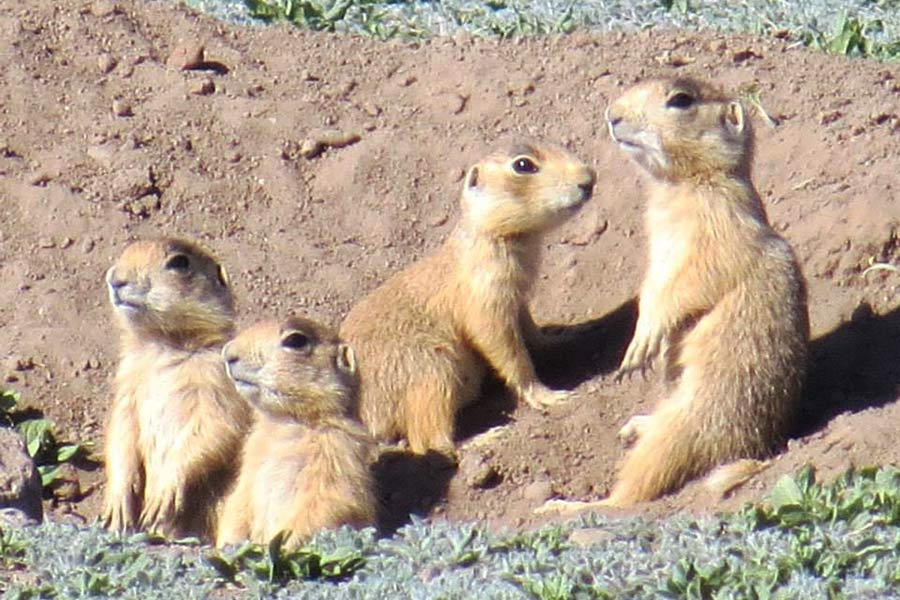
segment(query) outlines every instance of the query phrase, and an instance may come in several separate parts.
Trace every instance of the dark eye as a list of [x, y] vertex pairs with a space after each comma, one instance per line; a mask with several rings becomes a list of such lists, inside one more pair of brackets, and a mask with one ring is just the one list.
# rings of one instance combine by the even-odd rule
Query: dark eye
[[532, 174], [538, 172], [538, 167], [530, 158], [524, 157], [519, 157], [514, 160], [512, 164], [513, 169], [516, 173], [523, 174]]
[[190, 260], [185, 254], [176, 254], [168, 259], [164, 268], [179, 271], [187, 271], [190, 267]]
[[300, 350], [306, 348], [310, 342], [309, 338], [305, 335], [299, 332], [291, 332], [282, 338], [281, 343], [282, 347], [294, 350]]
[[696, 99], [690, 94], [683, 92], [677, 92], [669, 97], [666, 103], [666, 106], [672, 108], [684, 109], [688, 108], [694, 104]]

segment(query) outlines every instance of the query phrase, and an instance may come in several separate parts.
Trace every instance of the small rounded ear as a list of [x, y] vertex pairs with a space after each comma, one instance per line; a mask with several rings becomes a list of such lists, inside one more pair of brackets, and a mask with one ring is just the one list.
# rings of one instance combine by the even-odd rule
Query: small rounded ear
[[230, 279], [226, 270], [224, 266], [220, 265], [218, 267], [218, 279], [220, 283], [223, 287], [229, 287], [230, 283]]
[[725, 122], [729, 129], [734, 133], [738, 134], [743, 132], [745, 125], [745, 113], [743, 107], [740, 102], [734, 101], [727, 105], [725, 113]]
[[478, 166], [472, 166], [469, 171], [466, 180], [466, 188], [472, 188], [477, 187], [479, 174]]
[[338, 349], [337, 364], [338, 368], [352, 375], [356, 373], [357, 366], [354, 352], [351, 346], [347, 344], [340, 344]]

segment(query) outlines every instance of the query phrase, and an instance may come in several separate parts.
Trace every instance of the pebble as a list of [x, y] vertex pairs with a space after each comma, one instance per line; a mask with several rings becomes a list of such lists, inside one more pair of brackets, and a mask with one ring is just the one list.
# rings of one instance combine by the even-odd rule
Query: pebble
[[307, 138], [300, 143], [299, 154], [306, 159], [310, 159], [314, 158], [329, 148], [341, 148], [351, 145], [360, 141], [361, 137], [358, 133], [352, 132], [344, 132], [337, 130], [328, 130]]
[[120, 9], [118, 5], [110, 0], [97, 0], [91, 5], [90, 12], [96, 17], [103, 18], [120, 12]]
[[552, 483], [548, 480], [538, 480], [526, 486], [523, 491], [523, 496], [525, 499], [535, 503], [542, 503], [551, 498], [554, 493]]
[[106, 74], [110, 73], [116, 66], [117, 62], [114, 57], [107, 53], [102, 53], [98, 58], [98, 67], [102, 74]]
[[131, 105], [126, 101], [119, 99], [115, 99], [112, 104], [112, 110], [115, 115], [121, 117], [128, 117], [133, 116], [133, 109]]
[[196, 95], [209, 95], [215, 92], [216, 87], [214, 82], [209, 78], [204, 78], [204, 79], [191, 83], [189, 89], [190, 93]]
[[201, 65], [204, 61], [205, 51], [205, 45], [197, 40], [187, 40], [181, 39], [175, 46], [166, 61], [166, 66], [173, 69], [182, 70], [187, 70], [194, 69]]

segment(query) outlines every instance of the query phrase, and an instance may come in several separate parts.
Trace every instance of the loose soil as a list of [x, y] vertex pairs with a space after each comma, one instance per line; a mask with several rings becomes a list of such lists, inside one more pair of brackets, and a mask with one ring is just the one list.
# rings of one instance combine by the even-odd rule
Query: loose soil
[[[435, 249], [454, 226], [463, 170], [491, 149], [517, 137], [538, 138], [562, 144], [597, 167], [596, 197], [568, 224], [549, 236], [532, 305], [539, 322], [577, 328], [571, 342], [536, 360], [547, 383], [574, 391], [571, 402], [542, 412], [515, 404], [497, 383], [486, 385], [483, 400], [460, 416], [461, 467], [456, 471], [436, 461], [389, 452], [378, 464], [388, 532], [415, 513], [448, 520], [481, 519], [498, 526], [531, 526], [541, 522], [531, 511], [551, 495], [590, 500], [607, 493], [623, 454], [615, 433], [631, 414], [650, 412], [661, 391], [654, 375], [617, 382], [610, 377], [628, 342], [635, 319], [634, 299], [646, 262], [641, 177], [605, 134], [603, 110], [625, 87], [647, 76], [681, 74], [711, 78], [732, 89], [757, 82], [767, 111], [780, 123], [774, 130], [759, 121], [755, 178], [774, 225], [794, 245], [808, 279], [814, 360], [800, 424], [791, 442], [769, 469], [725, 502], [708, 496], [698, 484], [630, 512], [648, 515], [729, 509], [761, 496], [778, 477], [810, 461], [826, 478], [853, 465], [900, 462], [900, 273], [867, 266], [900, 262], [900, 70], [898, 66], [826, 56], [774, 39], [661, 30], [499, 42], [462, 36], [408, 44], [304, 32], [287, 27], [239, 28], [163, 2], [44, 0], [0, 5], [0, 376], [31, 406], [56, 422], [64, 440], [91, 440], [101, 453], [117, 344], [102, 274], [131, 239], [174, 234], [197, 239], [219, 255], [232, 275], [243, 324], [296, 312], [337, 325], [351, 304], [394, 272]], [[89, 521], [97, 515], [103, 480], [102, 466], [85, 464], [75, 474], [83, 495], [55, 505], [50, 517]], [[205, 57], [194, 61], [198, 44], [205, 45]]]

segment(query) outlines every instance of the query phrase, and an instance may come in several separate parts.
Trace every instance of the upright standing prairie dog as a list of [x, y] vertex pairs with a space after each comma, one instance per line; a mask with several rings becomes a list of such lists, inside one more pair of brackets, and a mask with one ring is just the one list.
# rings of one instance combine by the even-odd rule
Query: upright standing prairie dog
[[459, 224], [439, 251], [391, 277], [350, 311], [341, 328], [341, 334], [356, 350], [361, 378], [360, 417], [378, 439], [406, 438], [412, 451], [421, 454], [433, 449], [454, 456], [453, 428], [456, 410], [474, 399], [489, 365], [517, 396], [535, 408], [561, 401], [567, 393], [548, 389], [537, 378], [525, 341], [537, 341], [540, 335], [527, 309], [527, 298], [537, 270], [542, 234], [568, 218], [591, 196], [595, 173], [578, 159], [558, 147], [520, 144], [504, 152], [494, 153], [468, 170], [461, 199], [462, 215]]
[[636, 439], [609, 497], [601, 502], [569, 506], [577, 510], [599, 505], [626, 506], [658, 497], [719, 466], [715, 482], [726, 489], [765, 465], [757, 460], [770, 456], [783, 443], [799, 400], [806, 371], [809, 330], [804, 280], [789, 244], [772, 229], [751, 179], [754, 137], [743, 106], [711, 86], [691, 80], [652, 80], [633, 87], [607, 109], [607, 120], [612, 137], [649, 175], [649, 199], [645, 222], [649, 240], [649, 266], [641, 288], [637, 328], [619, 370], [621, 374], [644, 368], [661, 354], [669, 392], [651, 415], [632, 418], [622, 433]]
[[281, 531], [291, 532], [287, 543], [295, 548], [320, 530], [343, 525], [364, 526], [374, 523], [376, 506], [370, 463], [373, 440], [351, 415], [355, 410], [357, 383], [355, 359], [351, 348], [336, 338], [330, 330], [309, 320], [293, 317], [281, 323], [269, 322], [259, 324], [243, 332], [225, 346], [223, 353], [229, 373], [239, 390], [257, 410], [257, 418], [244, 449], [241, 472], [236, 487], [226, 501], [217, 537], [218, 546], [247, 540], [265, 544]]
[[190, 242], [169, 238], [131, 243], [105, 277], [121, 333], [121, 358], [115, 382], [115, 396], [106, 436], [106, 459], [107, 479], [104, 514], [105, 525], [114, 530], [151, 529], [172, 537], [196, 536], [211, 539], [215, 531], [216, 506], [237, 472], [241, 443], [251, 421], [251, 408], [237, 392], [226, 373], [220, 349], [233, 332], [233, 301], [226, 273], [212, 256]]

